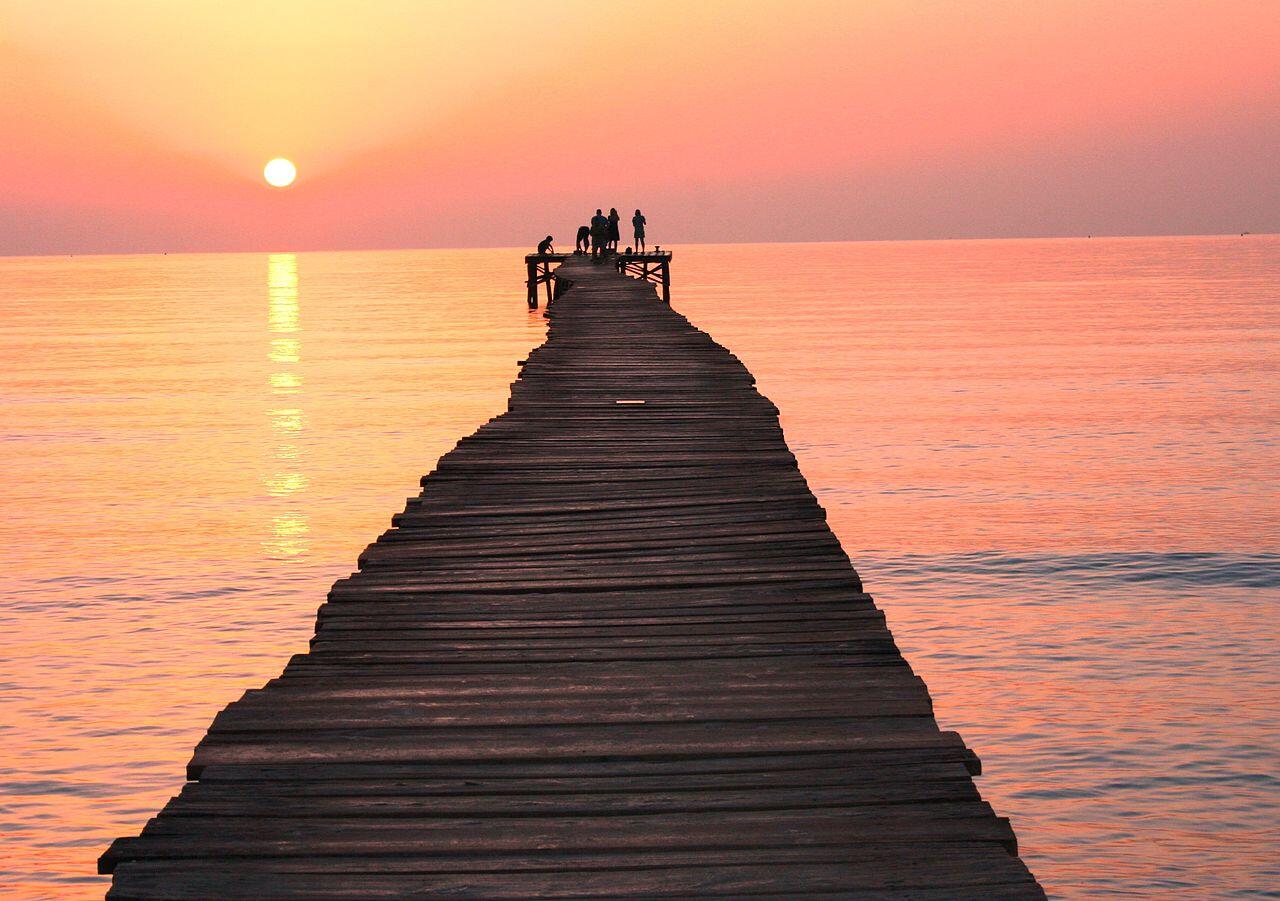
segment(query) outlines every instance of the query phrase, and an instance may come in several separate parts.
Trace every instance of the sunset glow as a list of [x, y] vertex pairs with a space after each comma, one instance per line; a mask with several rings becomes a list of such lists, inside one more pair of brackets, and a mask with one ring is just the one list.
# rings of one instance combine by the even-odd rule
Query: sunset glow
[[[646, 21], [679, 23], [656, 36], [628, 15], [604, 16], [583, 0], [542, 7], [516, 3], [192, 2], [40, 3], [0, 0], [0, 253], [97, 250], [502, 245], [578, 225], [583, 210], [631, 202], [671, 241], [765, 240], [1280, 231], [1271, 148], [1280, 145], [1280, 19], [1271, 0], [1173, 0], [1160, 4], [1081, 0], [983, 0], [962, 4], [750, 0], [690, 4], [653, 0], [642, 7]], [[262, 190], [261, 166], [283, 152], [307, 165], [287, 195]]]

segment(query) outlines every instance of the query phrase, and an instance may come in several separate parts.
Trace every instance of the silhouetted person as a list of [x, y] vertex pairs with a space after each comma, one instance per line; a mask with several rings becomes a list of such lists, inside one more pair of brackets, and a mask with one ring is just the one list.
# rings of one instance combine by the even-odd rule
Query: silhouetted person
[[592, 246], [592, 259], [596, 260], [604, 255], [607, 249], [609, 224], [608, 220], [603, 214], [602, 209], [597, 209], [596, 213], [592, 218], [590, 224], [590, 230]]
[[537, 245], [537, 254], [542, 255], [554, 252], [553, 243], [553, 236], [549, 235]]
[[638, 252], [645, 253], [645, 231], [646, 219], [639, 209], [636, 209], [632, 221], [634, 232], [635, 245]]
[[590, 248], [590, 240], [591, 230], [589, 225], [582, 225], [578, 227], [574, 254], [586, 254]]
[[620, 237], [619, 222], [620, 216], [615, 208], [611, 208], [608, 217], [608, 247], [616, 253]]

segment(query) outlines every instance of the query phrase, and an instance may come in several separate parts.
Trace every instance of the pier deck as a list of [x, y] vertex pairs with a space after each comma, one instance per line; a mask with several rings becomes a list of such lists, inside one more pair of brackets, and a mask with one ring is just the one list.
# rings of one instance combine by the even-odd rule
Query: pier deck
[[653, 286], [579, 257], [563, 262], [547, 342], [530, 354], [504, 413], [446, 454], [391, 528], [360, 556], [360, 572], [335, 584], [320, 612], [310, 652], [293, 658], [280, 676], [219, 713], [188, 766], [189, 784], [135, 837], [116, 840], [100, 861], [115, 876], [110, 898], [264, 898], [776, 895], [823, 893], [866, 898], [1015, 899], [1044, 897], [1019, 857], [1012, 828], [982, 801], [973, 783], [978, 760], [955, 733], [939, 731], [925, 685], [909, 668], [833, 534], [783, 438], [776, 411], [739, 360], [657, 298]]

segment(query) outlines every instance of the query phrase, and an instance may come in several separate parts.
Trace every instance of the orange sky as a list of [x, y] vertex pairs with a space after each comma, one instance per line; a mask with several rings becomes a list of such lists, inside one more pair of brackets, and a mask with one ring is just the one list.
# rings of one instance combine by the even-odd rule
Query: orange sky
[[[1280, 231], [1280, 9], [1275, 0], [934, 0], [825, 0], [611, 3], [250, 0], [0, 0], [0, 253], [526, 244], [550, 230], [564, 241], [594, 206], [645, 207], [657, 241], [788, 240], [1014, 235]], [[298, 163], [300, 180], [286, 191], [264, 186], [260, 167], [278, 154]]]

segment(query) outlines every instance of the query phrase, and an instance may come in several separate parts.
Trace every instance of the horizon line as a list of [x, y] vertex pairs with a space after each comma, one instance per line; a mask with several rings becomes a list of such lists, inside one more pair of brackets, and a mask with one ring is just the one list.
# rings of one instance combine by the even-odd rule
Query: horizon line
[[[1261, 231], [1190, 233], [1175, 232], [1134, 234], [1130, 233], [1105, 234], [1101, 233], [986, 236], [879, 238], [856, 238], [833, 240], [692, 241], [667, 246], [676, 247], [860, 244], [1029, 241], [1138, 240], [1158, 238], [1197, 238], [1278, 237], [1280, 233]], [[523, 244], [478, 245], [403, 245], [328, 247], [311, 247], [303, 249], [266, 248], [254, 249], [243, 248], [158, 250], [152, 249], [59, 251], [28, 253], [12, 253], [0, 251], [0, 260], [61, 258], [83, 256], [174, 256], [228, 254], [374, 253], [381, 252], [488, 250], [527, 250]]]

